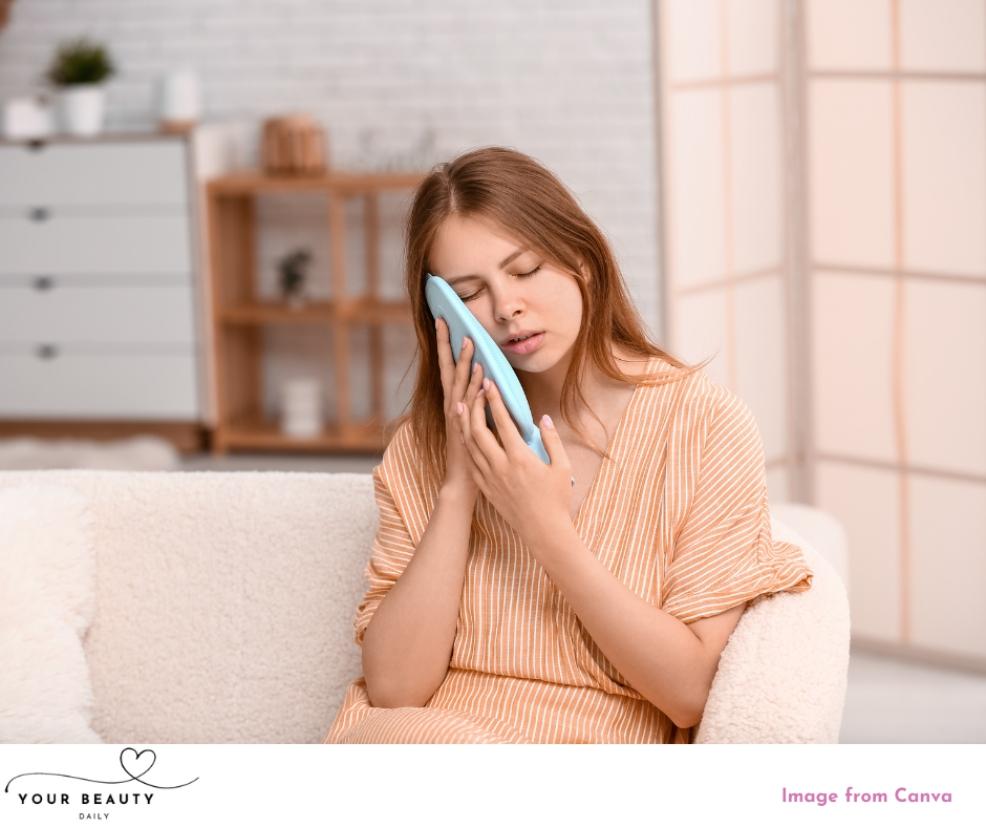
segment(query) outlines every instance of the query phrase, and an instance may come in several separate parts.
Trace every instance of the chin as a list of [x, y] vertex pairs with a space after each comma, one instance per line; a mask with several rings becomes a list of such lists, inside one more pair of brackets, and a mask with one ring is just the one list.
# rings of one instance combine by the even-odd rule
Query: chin
[[554, 369], [563, 362], [570, 358], [576, 342], [574, 336], [566, 345], [563, 339], [559, 339], [557, 333], [548, 333], [539, 349], [528, 355], [516, 354], [500, 349], [516, 372], [531, 374], [544, 373]]
[[518, 372], [533, 374], [549, 371], [559, 363], [560, 357], [555, 354], [552, 348], [548, 346], [540, 349], [529, 356], [520, 356], [516, 354], [504, 353], [512, 367]]

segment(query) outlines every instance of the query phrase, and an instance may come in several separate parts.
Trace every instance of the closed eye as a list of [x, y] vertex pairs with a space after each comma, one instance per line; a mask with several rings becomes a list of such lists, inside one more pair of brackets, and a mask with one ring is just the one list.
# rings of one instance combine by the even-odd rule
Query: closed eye
[[[520, 278], [530, 277], [536, 274], [543, 266], [543, 262], [537, 265], [533, 270], [523, 273], [515, 274]], [[466, 296], [460, 296], [460, 298], [463, 302], [467, 302], [473, 299], [480, 294], [481, 290], [478, 290]]]

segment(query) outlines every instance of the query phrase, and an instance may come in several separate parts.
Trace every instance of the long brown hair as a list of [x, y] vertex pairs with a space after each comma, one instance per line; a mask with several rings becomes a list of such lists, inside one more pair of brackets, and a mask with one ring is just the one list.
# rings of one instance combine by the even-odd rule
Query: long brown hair
[[[422, 455], [422, 470], [431, 486], [438, 486], [444, 477], [446, 460], [446, 422], [434, 320], [426, 303], [424, 286], [429, 268], [428, 255], [439, 227], [450, 214], [482, 217], [494, 222], [576, 280], [583, 299], [581, 327], [562, 389], [561, 415], [594, 451], [608, 458], [606, 451], [587, 439], [573, 416], [580, 402], [602, 424], [584, 398], [578, 381], [587, 358], [609, 378], [629, 384], [662, 384], [678, 380], [704, 367], [713, 357], [691, 367], [648, 340], [642, 320], [630, 300], [623, 278], [606, 238], [559, 179], [530, 156], [508, 148], [494, 146], [472, 150], [448, 162], [436, 165], [416, 190], [405, 228], [405, 284], [410, 301], [418, 347], [418, 371], [409, 411], [392, 423], [391, 433], [409, 419], [411, 434]], [[633, 355], [660, 358], [677, 369], [635, 377], [621, 372], [610, 350], [615, 343]]]

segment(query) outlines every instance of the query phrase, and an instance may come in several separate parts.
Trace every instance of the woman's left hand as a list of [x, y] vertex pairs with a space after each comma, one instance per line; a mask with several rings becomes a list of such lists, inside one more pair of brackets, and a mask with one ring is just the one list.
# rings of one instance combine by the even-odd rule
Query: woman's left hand
[[[477, 393], [471, 406], [463, 405], [460, 413], [463, 438], [472, 463], [473, 478], [483, 494], [503, 517], [514, 527], [529, 546], [535, 548], [561, 525], [571, 524], [570, 505], [573, 490], [571, 464], [557, 430], [542, 420], [541, 435], [551, 463], [546, 465], [523, 440], [504, 403], [495, 384], [487, 378], [484, 382], [484, 389]], [[502, 448], [485, 421], [485, 405], [488, 399]]]

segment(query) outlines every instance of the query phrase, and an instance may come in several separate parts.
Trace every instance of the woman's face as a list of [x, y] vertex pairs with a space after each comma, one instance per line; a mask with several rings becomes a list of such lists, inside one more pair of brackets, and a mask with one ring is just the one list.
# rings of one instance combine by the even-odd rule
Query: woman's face
[[[441, 225], [429, 254], [430, 272], [445, 279], [501, 349], [511, 365], [518, 371], [542, 373], [558, 365], [569, 352], [579, 333], [583, 299], [574, 277], [554, 268], [535, 251], [527, 249], [495, 224], [484, 219], [451, 215]], [[524, 345], [510, 347], [507, 340], [526, 332], [540, 333]]]

